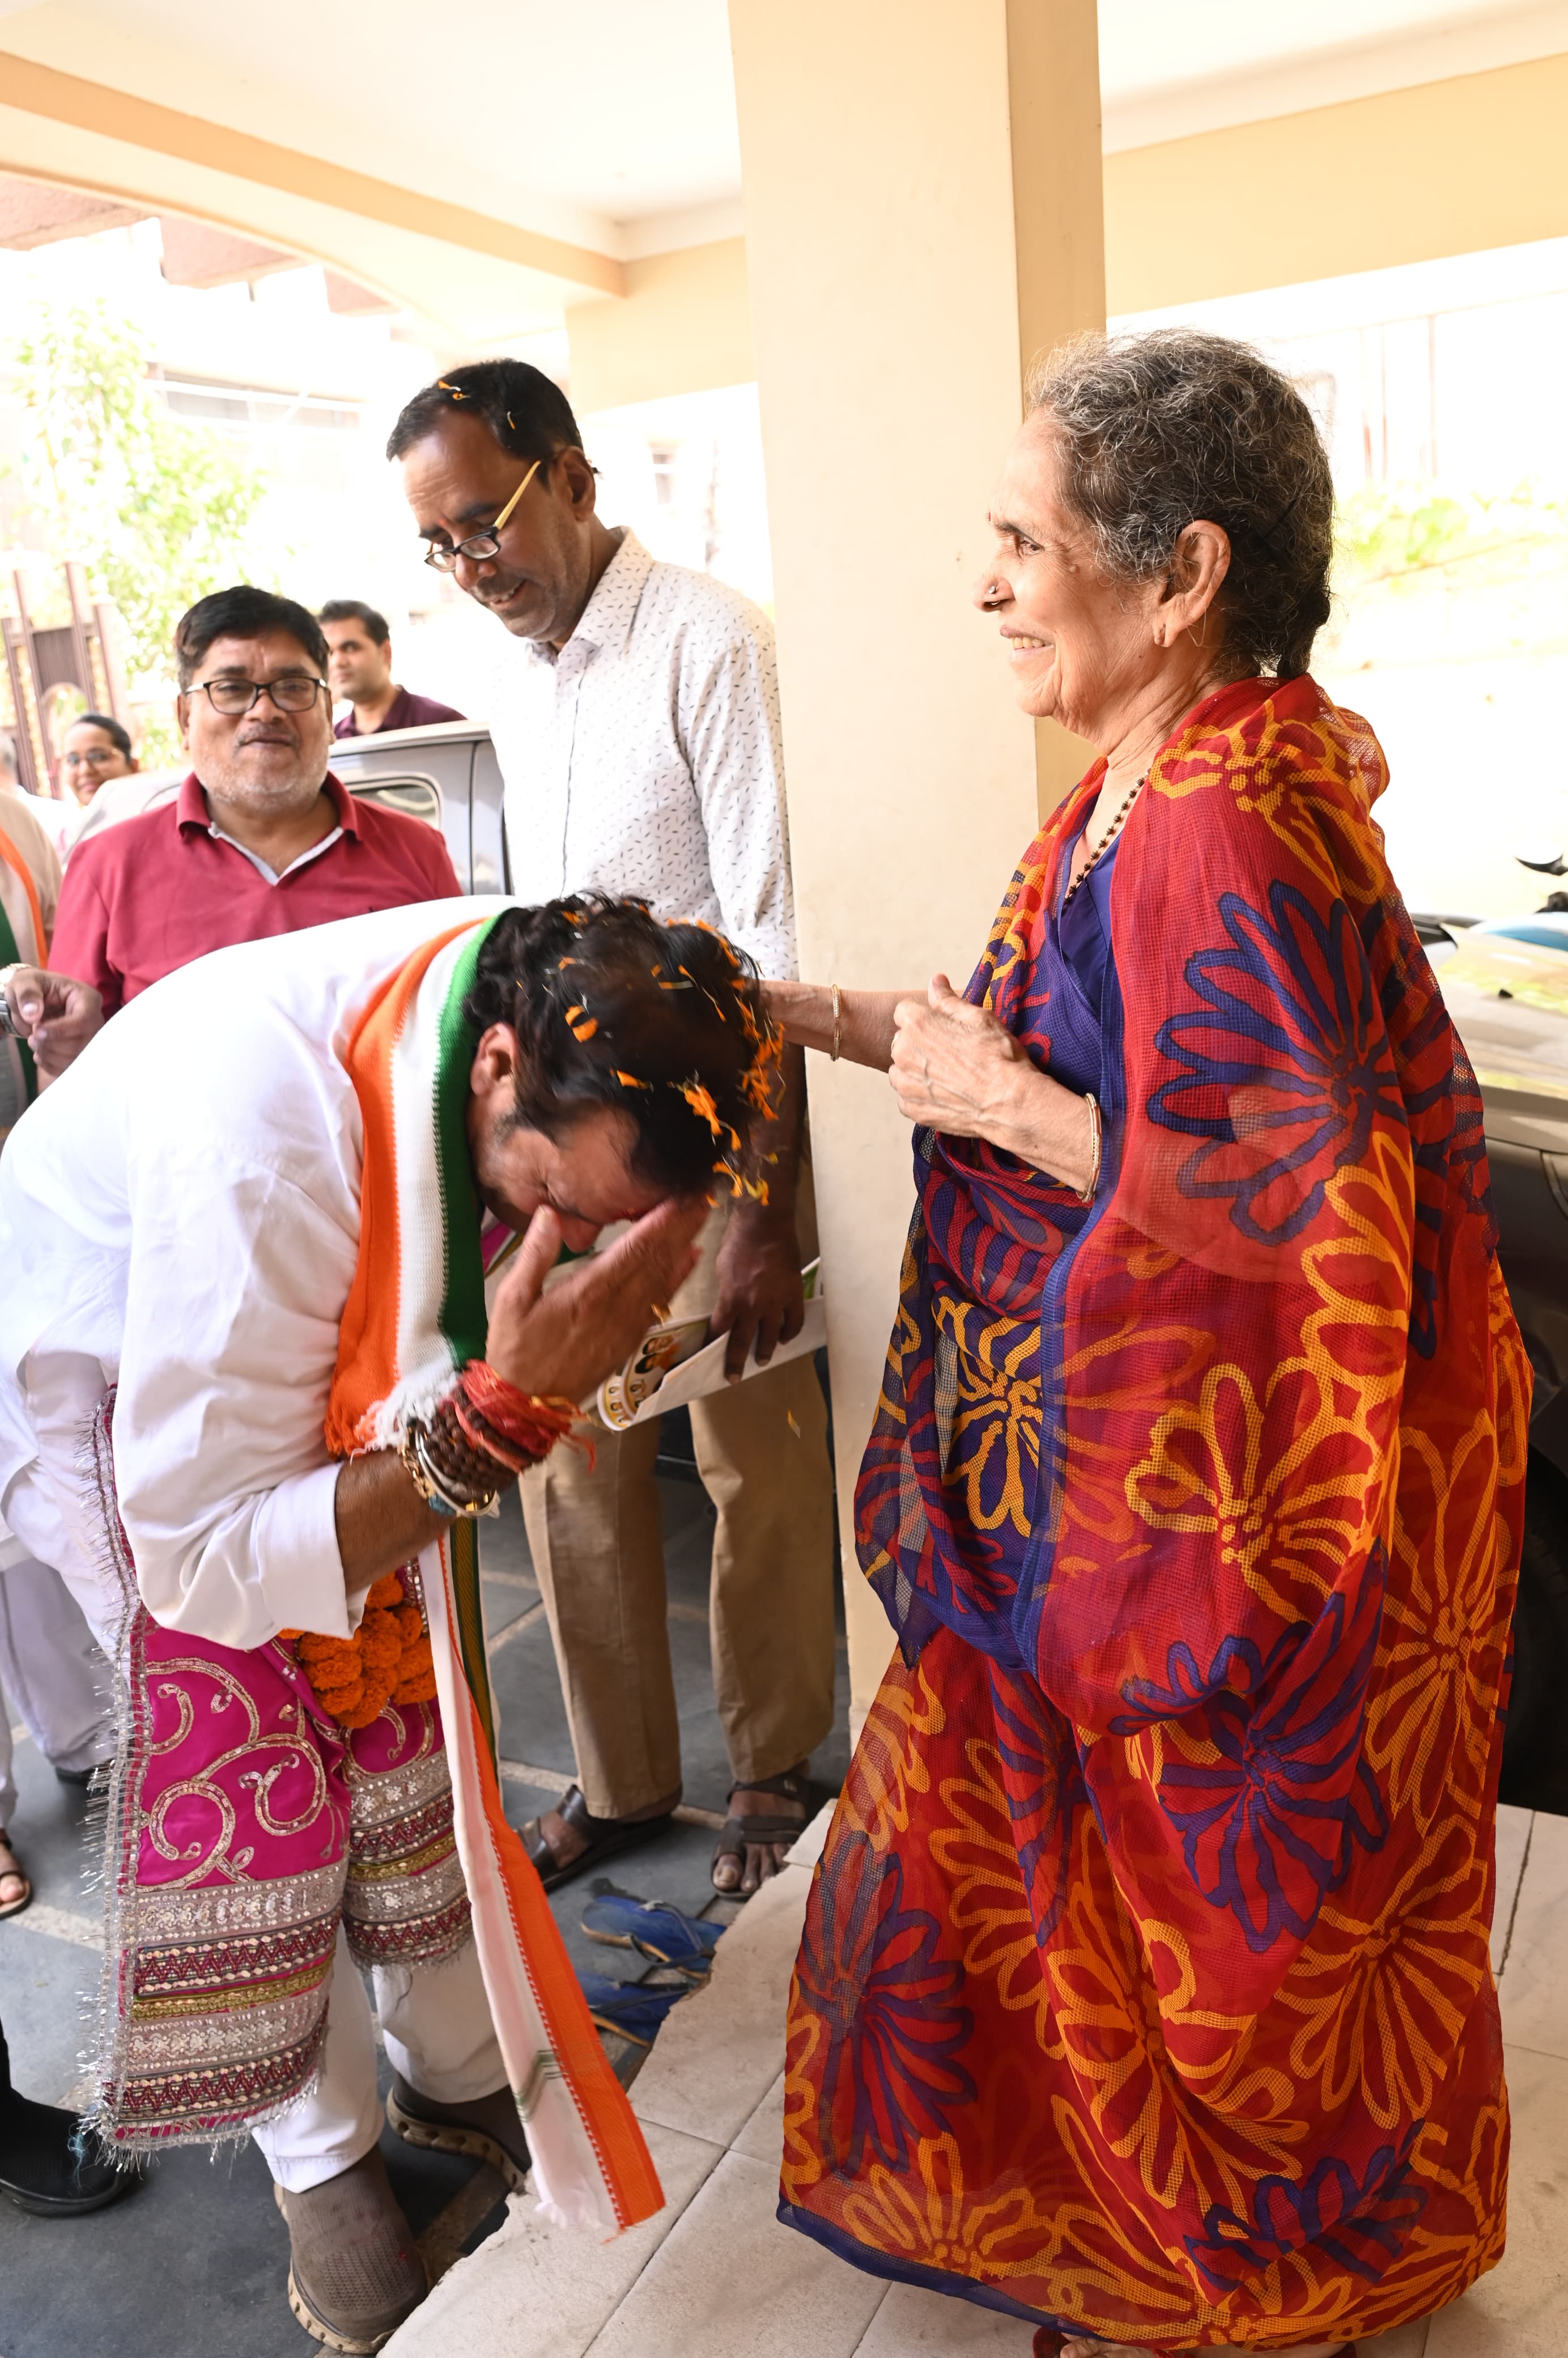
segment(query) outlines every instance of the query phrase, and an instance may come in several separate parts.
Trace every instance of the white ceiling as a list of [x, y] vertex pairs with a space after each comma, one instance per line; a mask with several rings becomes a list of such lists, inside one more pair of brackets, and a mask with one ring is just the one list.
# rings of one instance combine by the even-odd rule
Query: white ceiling
[[611, 222], [706, 205], [739, 193], [740, 164], [726, 0], [462, 0], [445, 16], [439, 0], [380, 0], [376, 6], [322, 5], [322, 0], [268, 0], [264, 11], [212, 5], [205, 0], [90, 0], [90, 12], [159, 43], [191, 48], [229, 73], [261, 86], [285, 59], [311, 60], [311, 97], [328, 96], [341, 134], [373, 131], [381, 141], [426, 152], [475, 179], [514, 181]]
[[[193, 0], [57, 0], [29, 7], [0, 0], [0, 42], [49, 63], [567, 238], [624, 255], [739, 230], [740, 161], [725, 0], [463, 0], [445, 16], [435, 0], [381, 0], [373, 6], [273, 0], [260, 12]], [[1568, 49], [1568, 0], [1490, 0], [1487, 5], [1435, 7], [1423, 0], [1101, 0], [1102, 94], [1108, 146], [1122, 146]]]
[[1563, 0], [1482, 0], [1482, 5], [1433, 5], [1427, 0], [1183, 0], [1175, 8], [1156, 0], [1100, 0], [1101, 89], [1107, 148], [1121, 148], [1557, 53], [1568, 49], [1568, 6]]
[[1272, 0], [1272, 5], [1257, 5], [1257, 0], [1185, 0], [1176, 8], [1155, 0], [1100, 0], [1101, 96], [1111, 104], [1157, 89], [1274, 67], [1326, 50], [1346, 49], [1465, 23], [1486, 26], [1525, 13], [1515, 0], [1491, 0], [1491, 5], [1433, 6], [1430, 0]]

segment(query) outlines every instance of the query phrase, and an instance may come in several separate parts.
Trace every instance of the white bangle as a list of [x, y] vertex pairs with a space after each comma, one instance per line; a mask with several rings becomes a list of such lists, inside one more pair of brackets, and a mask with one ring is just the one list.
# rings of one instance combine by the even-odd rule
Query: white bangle
[[1084, 1101], [1089, 1109], [1093, 1132], [1093, 1161], [1088, 1183], [1085, 1189], [1077, 1191], [1077, 1199], [1086, 1205], [1093, 1201], [1101, 1172], [1103, 1151], [1103, 1124], [1101, 1109], [1093, 1093], [1086, 1093]]
[[841, 1001], [840, 987], [836, 981], [829, 985], [830, 992], [833, 1026], [829, 1054], [831, 1061], [839, 1061], [841, 1048]]

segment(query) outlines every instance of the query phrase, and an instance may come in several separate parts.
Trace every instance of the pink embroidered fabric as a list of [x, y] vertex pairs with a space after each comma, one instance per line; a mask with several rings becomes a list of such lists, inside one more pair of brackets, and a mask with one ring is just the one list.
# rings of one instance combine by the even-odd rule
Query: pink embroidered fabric
[[319, 1709], [304, 1672], [282, 1643], [244, 1653], [161, 1628], [142, 1607], [113, 1488], [112, 1394], [97, 1420], [92, 1448], [99, 1497], [127, 1609], [117, 1669], [122, 1722], [106, 1829], [108, 1903], [105, 2010], [95, 2122], [103, 2138], [124, 2150], [246, 2135], [308, 2089], [319, 2065], [338, 1923], [360, 1963], [412, 1963], [451, 1953], [470, 1933], [470, 1909], [455, 1842], [451, 1792], [437, 1705], [390, 1707], [365, 1729], [346, 1733]]

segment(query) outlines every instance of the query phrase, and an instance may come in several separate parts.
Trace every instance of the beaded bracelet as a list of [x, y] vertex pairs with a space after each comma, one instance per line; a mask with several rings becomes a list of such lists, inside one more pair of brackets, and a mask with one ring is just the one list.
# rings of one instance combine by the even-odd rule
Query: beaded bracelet
[[450, 1520], [492, 1512], [503, 1487], [540, 1459], [569, 1428], [578, 1412], [569, 1400], [524, 1394], [482, 1361], [473, 1361], [462, 1369], [458, 1387], [427, 1420], [411, 1422], [400, 1454], [420, 1495], [437, 1513]]

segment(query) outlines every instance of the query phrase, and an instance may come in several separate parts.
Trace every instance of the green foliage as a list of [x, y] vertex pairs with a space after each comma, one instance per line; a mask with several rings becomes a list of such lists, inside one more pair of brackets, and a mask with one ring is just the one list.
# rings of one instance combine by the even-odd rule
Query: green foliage
[[137, 326], [99, 299], [41, 303], [12, 348], [21, 395], [37, 429], [21, 468], [29, 504], [41, 520], [51, 556], [83, 559], [94, 595], [113, 600], [123, 623], [124, 660], [134, 690], [169, 677], [173, 628], [193, 600], [240, 578], [272, 581], [273, 567], [254, 547], [254, 523], [269, 487], [265, 475], [222, 435], [168, 415], [149, 381], [150, 349]]
[[1501, 497], [1450, 493], [1429, 483], [1416, 486], [1370, 485], [1342, 501], [1336, 520], [1336, 587], [1343, 595], [1379, 583], [1397, 581], [1485, 559], [1493, 561], [1487, 571], [1511, 572], [1522, 559], [1568, 545], [1568, 503], [1541, 497], [1528, 485]]

